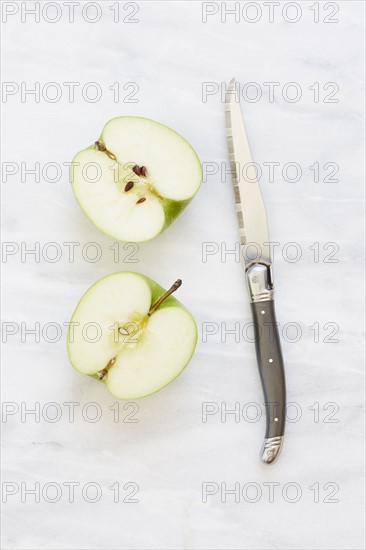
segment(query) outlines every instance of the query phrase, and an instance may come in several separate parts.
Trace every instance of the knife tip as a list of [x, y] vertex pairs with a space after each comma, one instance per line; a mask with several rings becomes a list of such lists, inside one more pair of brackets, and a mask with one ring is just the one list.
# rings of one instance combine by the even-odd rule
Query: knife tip
[[237, 96], [236, 84], [235, 77], [233, 77], [230, 82], [228, 88], [227, 86], [225, 98], [226, 109], [230, 108], [230, 105], [233, 99], [237, 102], [238, 101]]

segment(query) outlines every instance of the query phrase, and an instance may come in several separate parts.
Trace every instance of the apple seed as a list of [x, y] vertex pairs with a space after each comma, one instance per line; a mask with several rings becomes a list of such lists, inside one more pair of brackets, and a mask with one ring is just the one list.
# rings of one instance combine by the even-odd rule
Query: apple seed
[[125, 192], [127, 192], [134, 186], [134, 182], [130, 181], [129, 181], [126, 185], [124, 189]]
[[144, 197], [140, 198], [136, 203], [137, 204], [144, 203], [142, 202], [146, 201], [146, 198]]

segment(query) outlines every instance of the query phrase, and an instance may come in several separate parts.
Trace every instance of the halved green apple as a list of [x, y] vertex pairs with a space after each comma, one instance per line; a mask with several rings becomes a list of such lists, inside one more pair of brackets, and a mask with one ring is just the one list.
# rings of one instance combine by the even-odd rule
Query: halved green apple
[[78, 153], [72, 161], [70, 178], [76, 199], [85, 213], [100, 230], [118, 240], [139, 242], [152, 239], [168, 226], [189, 203], [197, 192], [202, 182], [202, 170], [199, 158], [193, 148], [181, 135], [164, 125], [146, 118], [126, 116], [112, 119], [104, 126], [101, 136], [94, 144]]
[[148, 277], [133, 272], [114, 273], [99, 280], [87, 290], [79, 302], [72, 316], [67, 341], [68, 354], [71, 362], [75, 369], [82, 373], [103, 381], [112, 395], [121, 399], [135, 399], [149, 395], [161, 389], [178, 376], [189, 362], [194, 352], [197, 341], [197, 328], [194, 318], [182, 304], [171, 295], [181, 284], [180, 279], [167, 291]]

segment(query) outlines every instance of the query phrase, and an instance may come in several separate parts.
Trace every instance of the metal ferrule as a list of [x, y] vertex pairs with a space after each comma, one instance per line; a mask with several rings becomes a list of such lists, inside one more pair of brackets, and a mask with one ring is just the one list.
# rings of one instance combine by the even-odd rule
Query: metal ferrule
[[283, 441], [283, 435], [278, 437], [268, 438], [264, 440], [263, 448], [262, 449], [260, 455], [262, 461], [267, 464], [273, 464], [277, 459], [280, 453], [282, 447]]
[[274, 298], [273, 280], [272, 275], [271, 266], [263, 263], [253, 263], [246, 270], [246, 278], [250, 296], [251, 302], [261, 302], [273, 300]]

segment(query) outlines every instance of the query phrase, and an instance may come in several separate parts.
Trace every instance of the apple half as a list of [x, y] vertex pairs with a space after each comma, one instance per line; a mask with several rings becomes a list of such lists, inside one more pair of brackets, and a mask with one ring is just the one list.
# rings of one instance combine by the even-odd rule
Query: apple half
[[189, 203], [197, 192], [202, 182], [202, 169], [200, 161], [192, 146], [179, 134], [165, 125], [146, 118], [126, 116], [112, 119], [104, 126], [101, 136], [93, 145], [77, 153], [71, 164], [70, 179], [75, 196], [81, 208], [93, 223], [102, 231], [117, 240], [139, 242], [150, 240], [156, 236], [168, 226]]
[[194, 319], [188, 311], [172, 294], [181, 284], [180, 279], [167, 291], [148, 277], [134, 272], [119, 272], [104, 277], [91, 286], [81, 298], [73, 314], [69, 328], [67, 340], [68, 355], [74, 368], [81, 373], [92, 376], [104, 382], [112, 395], [120, 399], [137, 399], [157, 392], [177, 377], [187, 365], [193, 355], [197, 341], [197, 327]]

